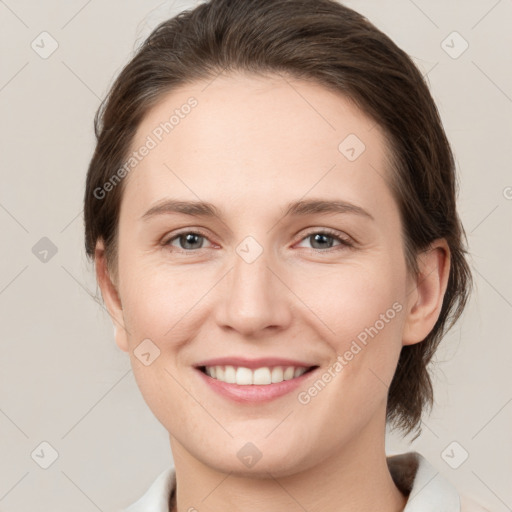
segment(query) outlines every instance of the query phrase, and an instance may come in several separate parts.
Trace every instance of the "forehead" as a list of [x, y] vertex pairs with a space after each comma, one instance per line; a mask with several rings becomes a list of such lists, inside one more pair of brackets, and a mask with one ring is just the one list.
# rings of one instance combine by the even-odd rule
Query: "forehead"
[[318, 84], [288, 77], [231, 74], [220, 76], [209, 82], [199, 82], [181, 87], [167, 94], [147, 114], [141, 123], [132, 142], [131, 151], [138, 153], [137, 162], [126, 178], [124, 201], [141, 208], [167, 194], [190, 199], [206, 199], [208, 195], [228, 201], [238, 198], [245, 201], [245, 193], [263, 206], [270, 207], [269, 198], [290, 191], [290, 200], [309, 192], [349, 196], [366, 192], [369, 201], [383, 187], [388, 165], [388, 148], [379, 126], [356, 107], [349, 99]]

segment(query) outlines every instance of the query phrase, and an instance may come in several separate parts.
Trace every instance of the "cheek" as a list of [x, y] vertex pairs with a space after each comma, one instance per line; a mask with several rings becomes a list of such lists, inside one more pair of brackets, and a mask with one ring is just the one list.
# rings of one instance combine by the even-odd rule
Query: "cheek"
[[369, 263], [339, 267], [319, 280], [304, 279], [298, 295], [308, 298], [307, 305], [314, 314], [311, 318], [316, 330], [321, 330], [324, 335], [324, 341], [330, 346], [332, 363], [338, 362], [336, 369], [331, 367], [334, 374], [338, 376], [332, 389], [343, 389], [343, 393], [331, 398], [335, 401], [346, 400], [357, 403], [380, 401], [385, 396], [395, 370], [401, 348], [401, 333], [403, 329], [404, 311], [402, 288], [405, 275], [400, 269], [400, 262], [390, 257]]
[[397, 316], [397, 309], [401, 309], [398, 305], [393, 308], [393, 304], [401, 300], [403, 285], [401, 281], [405, 279], [389, 258], [389, 262], [385, 260], [352, 264], [345, 266], [338, 266], [333, 270], [309, 277], [303, 276], [293, 284], [298, 296], [307, 298], [306, 303], [318, 321], [322, 322], [326, 329], [334, 339], [339, 340], [340, 349], [344, 347], [344, 342], [349, 338], [356, 338], [361, 332], [377, 323], [378, 328], [382, 329], [381, 314], [387, 328], [390, 323], [385, 320], [394, 320]]
[[[304, 291], [313, 300], [307, 304], [321, 319], [316, 318], [316, 330], [322, 329], [325, 336], [323, 340], [331, 348], [331, 363], [319, 378], [328, 384], [315, 383], [299, 397], [301, 404], [309, 404], [304, 409], [305, 421], [312, 422], [310, 415], [318, 418], [318, 427], [335, 435], [346, 435], [365, 424], [385, 402], [401, 349], [401, 335], [404, 311], [398, 284], [391, 279], [384, 264], [372, 272], [371, 267], [359, 268], [352, 267], [348, 272], [340, 272], [337, 279], [331, 278], [327, 287], [322, 292], [311, 284]], [[341, 424], [353, 426], [342, 432], [338, 429]], [[347, 419], [355, 410], [358, 418]]]
[[[146, 366], [132, 353], [131, 362], [134, 375], [137, 385], [144, 400], [149, 408], [160, 422], [171, 434], [182, 429], [185, 422], [184, 410], [194, 410], [194, 403], [187, 397], [174, 369], [165, 358], [164, 354], [155, 359], [150, 365]], [[185, 421], [189, 424], [194, 421], [193, 416]]]
[[[178, 268], [160, 268], [156, 266], [149, 267], [135, 261], [130, 270], [125, 273], [123, 295], [123, 307], [125, 319], [131, 334], [139, 338], [144, 337], [156, 340], [175, 339], [178, 333], [182, 333], [187, 324], [186, 319], [190, 311], [200, 306], [200, 300], [207, 292], [209, 288], [207, 281], [199, 270], [187, 271], [184, 267]], [[137, 339], [133, 339], [131, 343], [136, 343]]]

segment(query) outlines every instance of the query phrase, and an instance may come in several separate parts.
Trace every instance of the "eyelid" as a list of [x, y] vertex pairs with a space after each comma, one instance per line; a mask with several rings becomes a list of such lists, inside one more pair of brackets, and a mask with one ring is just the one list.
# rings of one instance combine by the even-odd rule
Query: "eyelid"
[[[301, 233], [301, 235], [295, 243], [299, 243], [310, 236], [316, 234], [324, 234], [339, 240], [341, 245], [344, 245], [348, 248], [353, 247], [357, 244], [356, 240], [342, 232], [339, 231], [332, 228], [320, 227], [309, 228], [305, 233]], [[311, 249], [317, 252], [329, 252], [329, 250], [334, 250], [334, 248], [330, 248], [325, 250]]]
[[[170, 242], [175, 240], [181, 236], [187, 234], [191, 233], [199, 235], [206, 239], [213, 245], [216, 244], [210, 240], [210, 235], [205, 231], [200, 228], [191, 227], [187, 227], [172, 233], [168, 238], [164, 237], [161, 242], [161, 245], [165, 247], [170, 247]], [[175, 249], [182, 252], [196, 252], [204, 248], [193, 250], [185, 250], [175, 246]]]

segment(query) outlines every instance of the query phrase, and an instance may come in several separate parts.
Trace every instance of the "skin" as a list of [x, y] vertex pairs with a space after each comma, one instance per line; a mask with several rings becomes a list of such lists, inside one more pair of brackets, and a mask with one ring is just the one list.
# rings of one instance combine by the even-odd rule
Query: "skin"
[[[393, 179], [387, 165], [387, 147], [382, 131], [347, 99], [314, 83], [273, 75], [268, 77], [230, 74], [172, 91], [149, 112], [139, 127], [131, 148], [139, 148], [156, 127], [193, 95], [199, 104], [127, 175], [119, 222], [118, 281], [108, 274], [101, 239], [96, 250], [97, 277], [104, 301], [117, 327], [116, 344], [130, 356], [134, 374], [145, 401], [168, 432], [176, 470], [178, 510], [222, 511], [329, 511], [403, 510], [407, 499], [394, 485], [385, 460], [385, 418], [387, 394], [402, 346], [420, 342], [430, 333], [439, 315], [449, 273], [449, 250], [445, 240], [438, 240], [418, 260], [421, 274], [413, 276], [407, 272], [398, 209], [386, 180]], [[202, 360], [229, 355], [254, 358], [270, 356], [291, 358], [319, 365], [323, 374], [363, 330], [376, 322], [396, 302], [403, 308], [308, 404], [301, 404], [296, 396], [314, 383], [310, 381], [291, 393], [267, 403], [236, 403], [217, 394], [206, 385], [192, 366]], [[162, 198], [211, 202], [222, 212], [223, 220], [172, 213], [142, 221], [140, 217]], [[289, 202], [310, 198], [348, 201], [365, 209], [374, 219], [351, 213], [322, 213], [285, 217], [282, 210]], [[355, 161], [349, 161], [337, 148], [348, 134], [356, 134], [367, 148]], [[253, 236], [264, 252], [249, 264], [235, 250], [246, 236]], [[149, 338], [161, 352], [147, 367], [133, 353], [142, 340]], [[254, 467], [245, 467], [236, 454], [249, 441], [263, 454]], [[356, 242], [351, 249], [330, 236], [316, 243], [310, 232], [322, 233], [327, 227]], [[206, 235], [188, 243], [175, 235], [200, 229]]]

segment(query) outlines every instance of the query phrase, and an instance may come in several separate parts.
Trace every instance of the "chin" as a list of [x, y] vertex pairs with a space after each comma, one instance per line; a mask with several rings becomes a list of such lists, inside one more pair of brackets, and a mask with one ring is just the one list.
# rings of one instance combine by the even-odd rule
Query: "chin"
[[204, 452], [199, 459], [213, 470], [243, 478], [267, 479], [271, 476], [278, 478], [290, 476], [308, 469], [315, 462], [305, 458], [306, 454], [302, 451], [300, 441], [295, 450], [281, 445], [285, 449], [278, 450], [270, 443], [260, 449], [256, 448], [256, 443], [238, 441], [233, 449], [229, 448], [228, 452], [234, 452], [234, 456], [226, 456], [226, 447], [216, 456], [215, 450], [208, 450], [208, 460], [204, 460]]
[[281, 478], [293, 475], [305, 469], [304, 467], [298, 467], [288, 460], [271, 460], [263, 461], [263, 457], [252, 468], [246, 467], [240, 462], [231, 460], [220, 466], [217, 460], [215, 465], [209, 466], [213, 469], [236, 477], [245, 478], [249, 478], [265, 480], [270, 477]]

